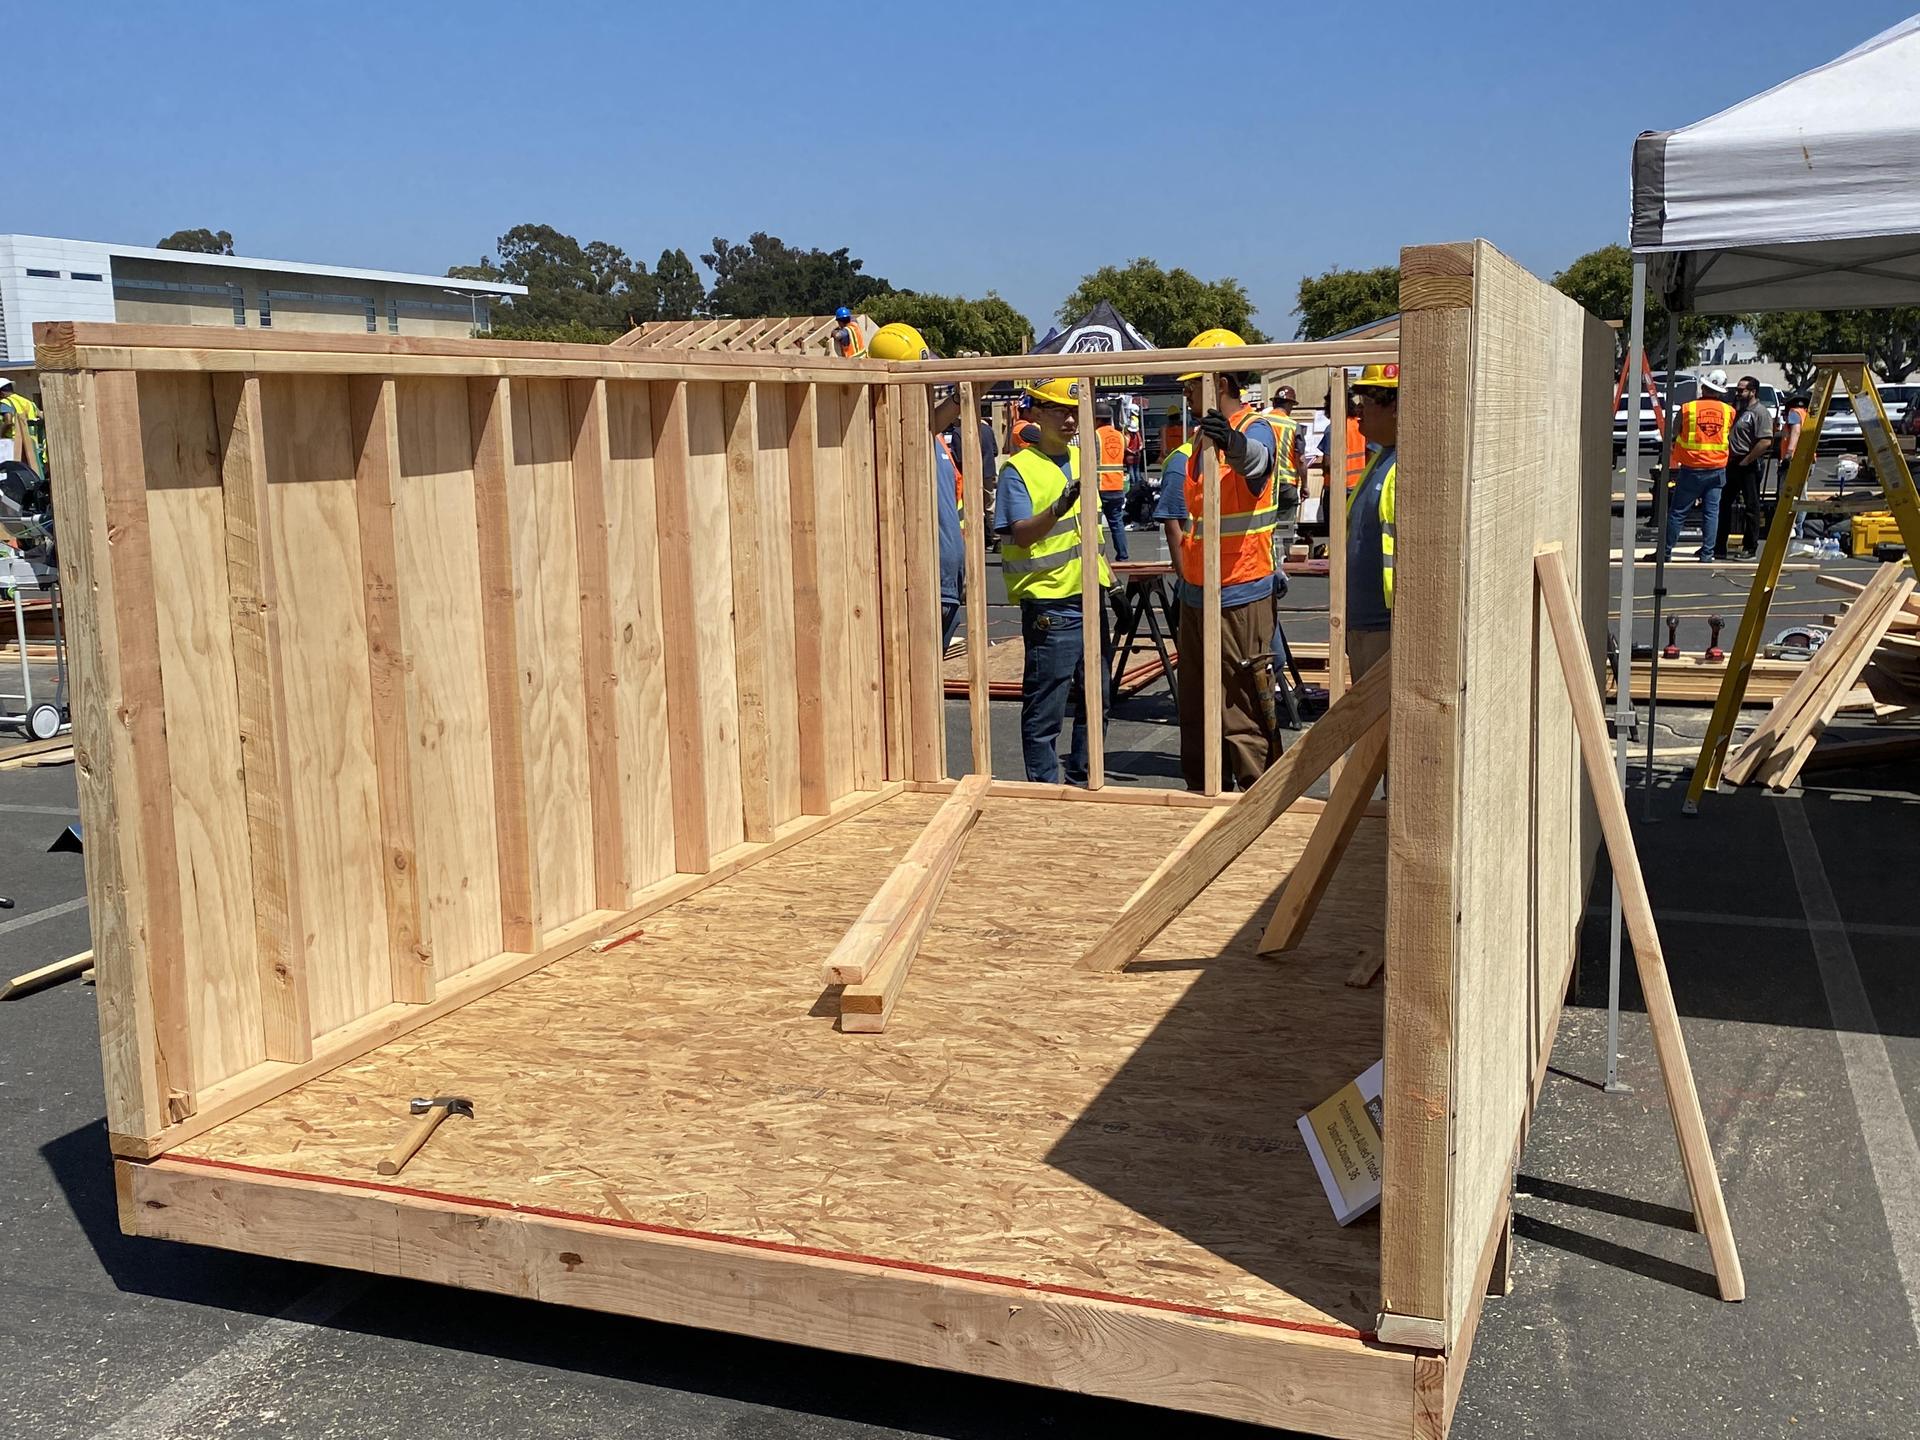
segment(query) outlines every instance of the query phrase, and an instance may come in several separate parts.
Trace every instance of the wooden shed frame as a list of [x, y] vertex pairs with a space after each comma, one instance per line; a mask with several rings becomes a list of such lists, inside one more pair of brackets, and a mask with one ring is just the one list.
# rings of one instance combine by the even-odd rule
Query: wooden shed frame
[[[126, 1231], [394, 1274], [1344, 1436], [1440, 1436], [1450, 1423], [1482, 1303], [1509, 1236], [1511, 1177], [1560, 1013], [1599, 838], [1533, 572], [1538, 550], [1561, 546], [1594, 654], [1605, 625], [1613, 338], [1606, 327], [1482, 242], [1404, 250], [1400, 345], [1365, 342], [1071, 358], [1081, 376], [1401, 362], [1403, 385], [1385, 905], [1385, 1176], [1376, 1327], [1314, 1326], [994, 1274], [554, 1210], [376, 1181], [210, 1161], [180, 1147], [357, 1059], [914, 790], [948, 790], [927, 387], [1054, 373], [1059, 356], [899, 364], [708, 352], [61, 324], [38, 327], [74, 648], [75, 728], [111, 1140]], [[1104, 792], [1097, 744], [1090, 801], [1236, 809], [1209, 796]], [[1209, 584], [1207, 666], [1218, 673], [1218, 588]], [[994, 783], [985, 793], [1037, 804], [1046, 788]], [[984, 657], [983, 584], [974, 584], [972, 651]], [[1325, 1211], [1246, 1224], [1331, 1225]], [[1067, 968], [1058, 984], [1113, 984]], [[1056, 798], [1061, 826], [1089, 807]], [[991, 764], [976, 722], [975, 771]]]

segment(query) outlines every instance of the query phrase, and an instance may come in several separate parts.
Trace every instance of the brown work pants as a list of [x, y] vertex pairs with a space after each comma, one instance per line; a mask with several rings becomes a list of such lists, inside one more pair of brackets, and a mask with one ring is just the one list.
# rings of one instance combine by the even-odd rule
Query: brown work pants
[[1348, 630], [1345, 645], [1350, 683], [1356, 682], [1390, 653], [1390, 630], [1366, 631]]
[[[1252, 657], [1271, 653], [1276, 601], [1270, 596], [1221, 612], [1221, 635], [1223, 702], [1223, 779], [1245, 788], [1256, 780], [1280, 753], [1271, 661], [1249, 663]], [[1204, 789], [1205, 753], [1205, 697], [1201, 606], [1182, 604], [1179, 611], [1177, 676], [1181, 732], [1181, 762], [1183, 778], [1189, 790]]]

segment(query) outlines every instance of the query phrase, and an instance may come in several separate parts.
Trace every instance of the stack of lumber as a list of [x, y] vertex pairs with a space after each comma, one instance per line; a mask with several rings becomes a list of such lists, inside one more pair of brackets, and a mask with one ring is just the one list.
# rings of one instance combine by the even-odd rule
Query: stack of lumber
[[[1725, 778], [1737, 784], [1762, 783], [1777, 791], [1791, 787], [1811, 757], [1823, 733], [1882, 650], [1920, 649], [1920, 643], [1889, 632], [1897, 621], [1908, 614], [1915, 595], [1916, 577], [1905, 565], [1884, 565], [1856, 594], [1827, 640], [1725, 768]], [[1901, 656], [1889, 656], [1889, 664], [1899, 665]]]

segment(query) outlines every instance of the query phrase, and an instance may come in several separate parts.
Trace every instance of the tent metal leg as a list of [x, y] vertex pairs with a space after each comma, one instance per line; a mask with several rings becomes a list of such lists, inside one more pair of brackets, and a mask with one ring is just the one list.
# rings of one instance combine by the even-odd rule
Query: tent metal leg
[[[1636, 562], [1637, 477], [1622, 507], [1619, 652], [1620, 673], [1616, 684], [1615, 739], [1616, 781], [1624, 795], [1626, 789], [1628, 752], [1634, 716], [1631, 686]], [[1629, 374], [1627, 392], [1632, 398], [1627, 408], [1627, 451], [1631, 470], [1637, 471], [1640, 450], [1641, 410], [1639, 400], [1644, 384], [1646, 260], [1636, 255], [1633, 263], [1629, 336]], [[1605, 1089], [1612, 1094], [1623, 1090], [1618, 1071], [1621, 970], [1623, 921], [1621, 891], [1616, 877], [1610, 887], [1609, 922], [1608, 1029]]]
[[1651, 820], [1655, 791], [1653, 776], [1657, 726], [1660, 641], [1668, 551], [1666, 536], [1670, 492], [1666, 481], [1671, 465], [1675, 383], [1678, 341], [1676, 312], [1668, 311], [1664, 352], [1666, 372], [1663, 402], [1665, 426], [1657, 475], [1653, 483], [1652, 525], [1655, 543], [1652, 631], [1653, 643], [1650, 657], [1646, 763], [1643, 772], [1644, 816]]

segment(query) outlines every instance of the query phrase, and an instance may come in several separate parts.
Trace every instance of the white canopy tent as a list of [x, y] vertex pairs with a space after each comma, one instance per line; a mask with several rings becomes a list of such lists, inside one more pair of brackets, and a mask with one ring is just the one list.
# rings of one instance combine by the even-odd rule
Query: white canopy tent
[[[1911, 17], [1834, 60], [1690, 126], [1638, 136], [1633, 156], [1631, 236], [1633, 263], [1628, 395], [1641, 393], [1647, 285], [1650, 279], [1668, 311], [1668, 354], [1672, 354], [1676, 314], [1860, 308], [1920, 304], [1920, 104], [1914, 103], [1920, 68], [1920, 16]], [[1627, 748], [1635, 720], [1631, 693], [1637, 512], [1634, 486], [1622, 508], [1621, 673], [1616, 702], [1617, 783], [1627, 786]], [[1621, 932], [1620, 896], [1616, 886], [1612, 901], [1607, 1087], [1616, 1090]], [[1639, 456], [1640, 406], [1627, 406], [1627, 458]], [[1656, 556], [1666, 521], [1665, 486], [1655, 485]], [[1658, 704], [1658, 643], [1653, 649], [1650, 706]], [[1664, 583], [1664, 562], [1656, 562], [1655, 630]], [[1645, 782], [1651, 795], [1653, 728], [1650, 722]], [[1672, 414], [1673, 367], [1669, 367], [1667, 413]]]

